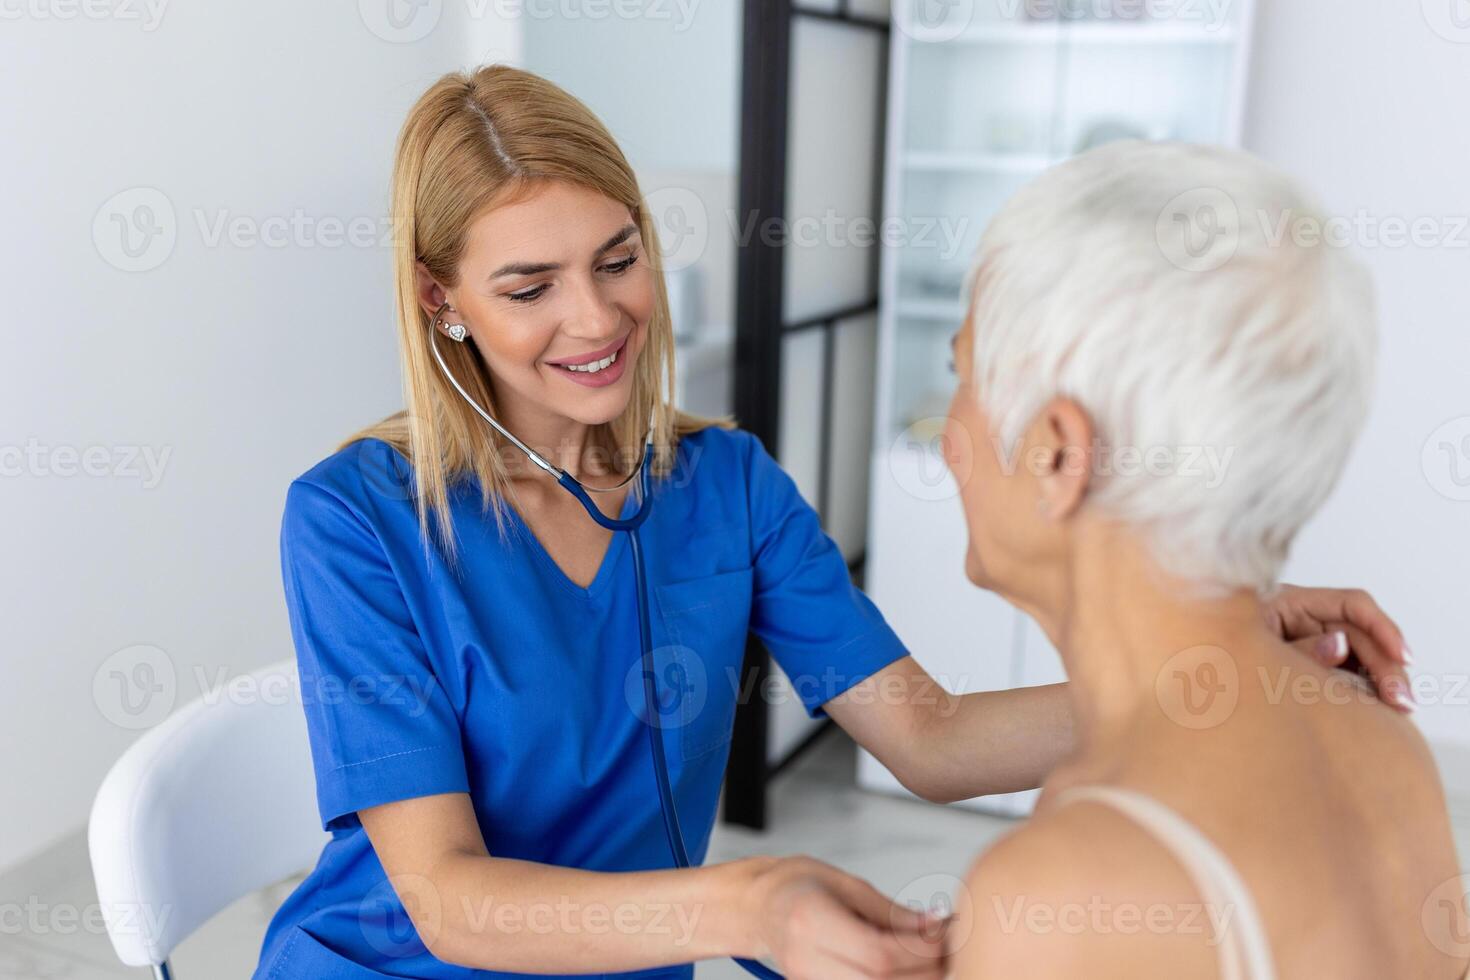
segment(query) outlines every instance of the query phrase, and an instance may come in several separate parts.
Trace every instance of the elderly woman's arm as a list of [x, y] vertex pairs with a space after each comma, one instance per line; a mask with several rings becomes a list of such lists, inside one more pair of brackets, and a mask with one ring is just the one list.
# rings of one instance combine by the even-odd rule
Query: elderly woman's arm
[[[945, 802], [1036, 788], [1073, 747], [1071, 708], [1066, 684], [955, 696], [943, 690], [912, 657], [905, 657], [826, 704], [827, 713], [859, 743], [887, 766], [907, 789], [926, 800]], [[1400, 630], [1367, 593], [1358, 590], [1285, 588], [1262, 611], [1284, 637], [1330, 666], [1349, 664], [1372, 677], [1383, 699], [1401, 710], [1413, 710], [1405, 668], [1407, 653]], [[1351, 652], [1344, 649], [1338, 634], [1344, 635]]]

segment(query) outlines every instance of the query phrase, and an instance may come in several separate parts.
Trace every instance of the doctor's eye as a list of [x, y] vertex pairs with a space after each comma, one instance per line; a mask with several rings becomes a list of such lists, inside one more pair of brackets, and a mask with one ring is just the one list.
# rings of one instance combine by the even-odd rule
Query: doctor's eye
[[636, 252], [619, 261], [603, 266], [601, 271], [616, 275], [625, 272], [633, 266], [639, 258]]
[[947, 363], [947, 369], [951, 375], [957, 375], [957, 371], [955, 363], [953, 359], [950, 359]]
[[542, 285], [526, 290], [519, 292], [506, 294], [507, 299], [517, 302], [530, 302], [540, 297], [549, 287], [543, 283]]

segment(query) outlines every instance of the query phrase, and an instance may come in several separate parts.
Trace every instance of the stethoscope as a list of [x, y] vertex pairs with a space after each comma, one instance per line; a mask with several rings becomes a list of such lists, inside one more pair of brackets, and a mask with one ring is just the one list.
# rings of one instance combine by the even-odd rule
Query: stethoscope
[[[430, 349], [442, 373], [464, 400], [494, 429], [524, 453], [531, 462], [546, 472], [579, 501], [592, 519], [607, 530], [627, 532], [634, 566], [640, 636], [643, 687], [657, 788], [666, 836], [676, 867], [687, 868], [691, 866], [678, 818], [664, 746], [651, 635], [646, 572], [639, 530], [651, 513], [652, 497], [648, 466], [652, 453], [653, 414], [637, 468], [626, 479], [611, 487], [586, 487], [569, 473], [553, 465], [507, 430], [471, 397], [453, 375], [438, 349], [437, 336], [440, 319], [449, 306], [446, 301], [436, 312], [430, 326]], [[635, 477], [639, 479], [639, 509], [627, 519], [607, 517], [595, 503], [588, 492], [615, 492], [630, 484]], [[764, 980], [784, 980], [782, 975], [753, 960], [735, 958], [735, 962], [751, 974]]]

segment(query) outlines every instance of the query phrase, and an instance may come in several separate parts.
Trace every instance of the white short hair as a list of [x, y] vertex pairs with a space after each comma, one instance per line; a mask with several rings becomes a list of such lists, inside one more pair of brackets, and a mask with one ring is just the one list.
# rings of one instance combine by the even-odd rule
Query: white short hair
[[1294, 536], [1334, 487], [1366, 415], [1377, 344], [1372, 284], [1359, 262], [1318, 234], [1324, 219], [1289, 179], [1248, 154], [1216, 147], [1122, 141], [1085, 153], [1046, 172], [1007, 203], [985, 232], [966, 285], [974, 317], [974, 375], [979, 397], [1003, 446], [1010, 447], [1051, 398], [1070, 397], [1089, 412], [1105, 455], [1095, 460], [1088, 505], [1147, 532], [1156, 559], [1168, 572], [1211, 587], [1272, 589]]

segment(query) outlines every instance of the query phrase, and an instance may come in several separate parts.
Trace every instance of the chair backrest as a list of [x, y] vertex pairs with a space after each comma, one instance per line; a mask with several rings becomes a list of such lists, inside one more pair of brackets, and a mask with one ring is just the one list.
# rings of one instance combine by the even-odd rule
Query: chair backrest
[[133, 744], [110, 770], [96, 796], [89, 821], [89, 847], [97, 891], [111, 942], [123, 963], [130, 966], [162, 965], [178, 943], [232, 901], [314, 865], [329, 835], [321, 829], [298, 674], [292, 658], [231, 682], [183, 707]]

